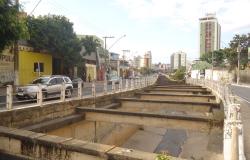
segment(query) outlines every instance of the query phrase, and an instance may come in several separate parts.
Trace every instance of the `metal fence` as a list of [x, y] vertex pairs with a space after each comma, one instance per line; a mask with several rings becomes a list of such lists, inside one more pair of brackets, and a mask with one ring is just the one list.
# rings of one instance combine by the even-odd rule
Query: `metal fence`
[[46, 104], [56, 103], [61, 102], [80, 99], [90, 98], [94, 98], [100, 96], [117, 93], [121, 92], [125, 92], [131, 90], [143, 88], [152, 85], [156, 82], [158, 75], [152, 75], [150, 76], [144, 77], [136, 79], [124, 79], [117, 82], [113, 81], [95, 82], [83, 84], [83, 82], [79, 82], [75, 84], [73, 88], [66, 88], [67, 84], [65, 83], [60, 84], [60, 91], [58, 91], [52, 95], [48, 95], [47, 91], [43, 89], [42, 85], [35, 85], [37, 89], [29, 91], [30, 96], [25, 98], [21, 98], [17, 89], [22, 86], [16, 86], [8, 85], [4, 88], [1, 88], [0, 97], [0, 110], [9, 110], [17, 108], [36, 106], [42, 106]]
[[191, 78], [186, 80], [187, 83], [197, 85], [201, 85], [206, 87], [210, 89], [215, 95], [221, 99], [224, 106], [224, 112], [225, 116], [224, 121], [224, 159], [227, 160], [245, 160], [244, 148], [243, 131], [243, 126], [241, 117], [240, 112], [240, 104], [236, 104], [235, 101], [235, 97], [232, 92], [230, 86], [230, 84], [224, 83], [218, 81], [214, 81], [205, 79], [193, 79]]

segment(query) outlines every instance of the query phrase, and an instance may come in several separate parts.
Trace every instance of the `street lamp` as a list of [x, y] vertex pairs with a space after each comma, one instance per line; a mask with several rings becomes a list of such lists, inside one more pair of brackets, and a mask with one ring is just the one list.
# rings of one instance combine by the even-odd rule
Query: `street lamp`
[[[108, 52], [108, 66], [107, 64], [109, 71], [110, 69], [110, 55], [109, 50], [119, 41], [123, 38], [127, 36], [125, 34], [120, 37], [107, 49], [106, 40], [108, 38], [114, 38], [114, 36], [107, 36], [103, 37], [105, 41], [104, 44], [105, 42], [105, 50], [109, 51]], [[105, 77], [105, 81], [107, 79], [106, 75]]]
[[123, 38], [126, 37], [126, 34], [123, 35], [116, 40], [109, 48], [108, 50], [109, 50], [119, 41]]

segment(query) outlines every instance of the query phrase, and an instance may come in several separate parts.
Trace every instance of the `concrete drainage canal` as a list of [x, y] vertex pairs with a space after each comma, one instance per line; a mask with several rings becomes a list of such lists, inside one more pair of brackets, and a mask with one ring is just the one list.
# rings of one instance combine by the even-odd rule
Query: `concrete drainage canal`
[[[162, 85], [158, 84], [150, 88], [137, 92], [133, 96], [127, 97], [116, 97], [112, 103], [107, 105], [101, 105], [94, 107], [81, 106], [76, 108], [75, 114], [48, 122], [43, 122], [39, 124], [24, 127], [23, 129], [38, 132], [42, 132], [47, 134], [66, 138], [69, 140], [74, 139], [124, 148], [128, 152], [132, 152], [135, 150], [160, 154], [167, 154], [173, 159], [182, 159], [203, 160], [208, 159], [215, 160], [219, 160], [223, 159], [223, 107], [212, 93], [207, 89], [200, 86], [192, 86], [185, 84], [166, 84]], [[105, 159], [133, 159], [128, 157], [122, 157], [116, 158], [114, 155]], [[152, 159], [145, 154], [138, 159]], [[160, 77], [161, 81], [167, 81], [164, 77]]]

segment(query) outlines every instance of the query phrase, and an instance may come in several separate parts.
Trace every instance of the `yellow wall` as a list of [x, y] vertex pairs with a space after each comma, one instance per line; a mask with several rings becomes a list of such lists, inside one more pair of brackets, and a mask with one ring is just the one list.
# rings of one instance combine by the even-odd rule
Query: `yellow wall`
[[86, 78], [87, 82], [89, 80], [88, 76], [89, 78], [89, 74], [91, 78], [91, 82], [93, 80], [96, 80], [96, 65], [90, 64], [86, 64], [86, 76], [87, 80]]
[[20, 85], [24, 85], [29, 83], [33, 80], [39, 77], [39, 74], [36, 72], [34, 72], [34, 63], [40, 62], [38, 63], [44, 63], [44, 72], [41, 72], [40, 75], [51, 75], [52, 73], [52, 56], [48, 54], [42, 53], [31, 52], [25, 51], [20, 51], [19, 54], [19, 81]]

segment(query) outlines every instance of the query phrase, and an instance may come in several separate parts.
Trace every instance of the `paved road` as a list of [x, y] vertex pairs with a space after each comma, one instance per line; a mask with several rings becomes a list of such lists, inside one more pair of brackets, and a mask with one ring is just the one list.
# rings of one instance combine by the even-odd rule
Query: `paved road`
[[234, 94], [244, 99], [249, 102], [250, 102], [250, 87], [246, 87], [235, 85], [230, 86], [232, 87], [232, 90]]
[[243, 123], [244, 135], [244, 148], [246, 159], [250, 159], [250, 125], [249, 127], [250, 121], [250, 87], [245, 86], [231, 85], [233, 93], [242, 98], [243, 99], [238, 99], [238, 103], [242, 104], [241, 105], [241, 114]]

